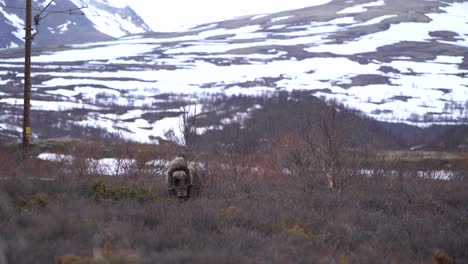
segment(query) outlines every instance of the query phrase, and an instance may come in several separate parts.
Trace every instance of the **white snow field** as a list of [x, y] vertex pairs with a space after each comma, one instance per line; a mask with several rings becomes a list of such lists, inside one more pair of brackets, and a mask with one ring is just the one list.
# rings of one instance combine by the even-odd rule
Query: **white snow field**
[[[40, 71], [34, 71], [33, 77], [38, 80], [32, 89], [39, 94], [58, 97], [60, 101], [34, 100], [32, 104], [33, 109], [55, 111], [67, 109], [79, 109], [102, 110], [107, 108], [103, 102], [114, 105], [137, 107], [122, 115], [93, 113], [84, 120], [75, 122], [80, 125], [101, 127], [110, 132], [121, 133], [128, 139], [147, 142], [156, 137], [163, 137], [169, 129], [177, 130], [179, 126], [179, 117], [167, 117], [157, 121], [150, 121], [142, 117], [145, 112], [155, 113], [161, 110], [150, 108], [161, 100], [155, 95], [172, 93], [189, 95], [193, 98], [202, 98], [210, 94], [224, 93], [230, 95], [242, 94], [261, 95], [279, 91], [307, 90], [314, 91], [316, 96], [327, 98], [336, 98], [347, 106], [357, 109], [378, 120], [393, 122], [403, 122], [425, 126], [438, 122], [455, 122], [468, 118], [468, 87], [466, 63], [468, 59], [468, 16], [462, 15], [468, 13], [468, 2], [444, 4], [441, 10], [427, 14], [428, 22], [411, 22], [389, 23], [391, 19], [397, 19], [399, 15], [380, 13], [365, 20], [357, 17], [372, 8], [384, 8], [387, 1], [379, 0], [348, 7], [339, 7], [336, 18], [325, 21], [308, 21], [304, 23], [287, 23], [294, 20], [297, 13], [281, 13], [271, 19], [276, 25], [257, 23], [266, 15], [249, 17], [246, 24], [229, 28], [218, 22], [176, 35], [137, 35], [112, 41], [75, 45], [60, 50], [35, 53], [32, 62], [40, 65]], [[381, 48], [411, 42], [417, 43], [446, 45], [443, 49], [453, 48], [454, 53], [428, 54], [431, 59], [416, 59], [403, 55], [384, 56]], [[388, 25], [377, 32], [339, 41], [333, 38], [333, 34], [378, 25]], [[1, 72], [18, 71], [23, 59], [19, 57], [0, 59]], [[21, 105], [21, 101], [12, 94], [6, 93], [0, 96], [0, 104]], [[454, 31], [457, 35], [454, 40], [434, 38], [431, 31]], [[266, 78], [276, 79], [272, 84], [258, 81]], [[0, 87], [8, 85], [8, 79], [0, 79]], [[310, 1], [318, 6], [331, 1]], [[241, 83], [256, 82], [255, 86], [247, 87]], [[307, 1], [297, 1], [298, 5], [308, 6]], [[446, 116], [447, 121], [435, 120]], [[359, 81], [365, 77], [372, 81]]]
[[[100, 159], [87, 159], [86, 162], [88, 173], [91, 173], [106, 176], [122, 176], [132, 172], [132, 170], [135, 166], [137, 160], [127, 159], [104, 158]], [[433, 170], [431, 171], [414, 171], [404, 172], [409, 176], [415, 176], [428, 179], [439, 180], [452, 180], [456, 175], [455, 171], [448, 170]], [[37, 156], [37, 159], [54, 162], [61, 162], [70, 164], [74, 162], [75, 157], [68, 155], [52, 153], [42, 153]], [[147, 163], [146, 165], [152, 167], [153, 170], [158, 170], [161, 165], [166, 165], [171, 161], [167, 160], [155, 160]], [[375, 171], [371, 169], [362, 169], [360, 174], [370, 177], [374, 177], [378, 175], [382, 175], [383, 171]], [[401, 177], [402, 171], [389, 170], [384, 172], [388, 177]]]
[[[118, 0], [123, 5], [127, 5], [137, 12], [150, 27], [155, 31], [171, 32], [187, 30], [201, 24], [225, 20], [243, 16], [272, 13], [326, 4], [333, 0], [291, 0], [287, 1], [279, 0], [241, 0], [233, 1], [203, 0], [195, 1], [187, 0], [157, 1], [148, 0], [144, 1], [126, 0]], [[256, 16], [255, 19], [261, 18]]]
[[[127, 159], [104, 158], [99, 160], [93, 159], [86, 159], [86, 167], [87, 173], [100, 175], [107, 176], [121, 176], [129, 173], [132, 169], [136, 162], [135, 160]], [[75, 157], [69, 155], [50, 153], [42, 153], [37, 156], [37, 159], [48, 161], [57, 162], [64, 162], [65, 164], [69, 164], [74, 163]]]

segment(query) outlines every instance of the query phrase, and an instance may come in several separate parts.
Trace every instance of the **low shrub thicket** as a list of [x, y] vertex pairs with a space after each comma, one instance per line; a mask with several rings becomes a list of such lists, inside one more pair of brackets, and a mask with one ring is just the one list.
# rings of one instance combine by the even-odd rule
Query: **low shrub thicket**
[[150, 201], [154, 201], [159, 197], [148, 189], [143, 187], [139, 187], [117, 186], [110, 187], [106, 185], [103, 181], [97, 181], [92, 184], [92, 188], [93, 196], [94, 200], [98, 202], [107, 199], [111, 199], [115, 201], [126, 200], [135, 200], [141, 203]]
[[324, 177], [317, 178], [315, 188], [301, 188], [293, 183], [298, 179], [293, 175], [284, 175], [247, 170], [238, 176], [235, 183], [225, 178], [233, 174], [218, 167], [216, 178], [200, 197], [184, 202], [168, 198], [163, 177], [112, 177], [86, 178], [70, 175], [46, 181], [18, 176], [0, 180], [0, 259], [5, 258], [7, 263], [113, 263], [358, 263], [429, 263], [438, 259], [453, 259], [455, 263], [468, 263], [468, 185], [463, 178], [449, 181], [399, 177], [361, 177], [341, 192], [329, 192]]

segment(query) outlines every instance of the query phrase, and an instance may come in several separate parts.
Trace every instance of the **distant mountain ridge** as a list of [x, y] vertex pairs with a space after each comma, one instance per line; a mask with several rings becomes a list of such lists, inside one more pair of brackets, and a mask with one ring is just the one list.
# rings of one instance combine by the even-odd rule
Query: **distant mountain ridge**
[[[48, 16], [41, 21], [38, 29], [38, 33], [34, 41], [36, 45], [43, 46], [56, 46], [65, 44], [89, 42], [107, 40], [124, 36], [124, 35], [142, 33], [152, 30], [129, 6], [117, 6], [110, 1], [102, 0], [61, 0], [53, 2], [44, 14]], [[24, 45], [24, 31], [25, 7], [21, 5], [25, 2], [16, 0], [0, 0], [0, 48], [10, 48]], [[51, 0], [33, 0], [33, 16], [39, 13]], [[75, 9], [87, 6], [87, 8], [80, 10]], [[71, 13], [66, 10], [74, 10]], [[61, 13], [56, 13], [59, 11], [65, 11]]]
[[[56, 126], [62, 133], [70, 133], [76, 127], [98, 128], [113, 134], [119, 134], [128, 139], [145, 142], [153, 138], [164, 138], [167, 130], [179, 128], [180, 101], [188, 101], [197, 106], [198, 112], [210, 107], [210, 97], [241, 95], [267, 97], [280, 92], [302, 92], [323, 99], [333, 99], [376, 120], [393, 123], [403, 123], [425, 127], [433, 125], [462, 125], [468, 123], [468, 15], [468, 1], [372, 0], [336, 0], [323, 5], [269, 14], [254, 15], [200, 25], [188, 30], [179, 32], [145, 32], [107, 41], [33, 49], [33, 113], [45, 117], [49, 127]], [[6, 114], [0, 116], [0, 129], [7, 134], [18, 134], [21, 128], [17, 118], [22, 102], [22, 74], [24, 61], [22, 49], [0, 49], [0, 105]], [[254, 104], [215, 113], [217, 123], [204, 124], [200, 131], [214, 129], [234, 118], [246, 118], [262, 105]], [[38, 131], [37, 136], [50, 134]]]

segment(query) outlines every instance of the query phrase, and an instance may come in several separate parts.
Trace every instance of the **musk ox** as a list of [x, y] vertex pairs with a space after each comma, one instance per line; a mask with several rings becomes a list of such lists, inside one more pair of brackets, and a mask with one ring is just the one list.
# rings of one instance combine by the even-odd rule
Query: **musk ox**
[[187, 200], [193, 195], [198, 195], [199, 189], [199, 181], [197, 173], [194, 164], [188, 164], [184, 158], [178, 157], [171, 161], [170, 165], [166, 173], [166, 182], [170, 196], [175, 196], [182, 200]]

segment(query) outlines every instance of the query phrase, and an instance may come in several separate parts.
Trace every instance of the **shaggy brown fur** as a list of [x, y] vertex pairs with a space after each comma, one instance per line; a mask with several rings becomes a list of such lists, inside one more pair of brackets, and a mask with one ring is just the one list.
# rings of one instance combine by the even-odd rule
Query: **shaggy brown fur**
[[445, 251], [441, 250], [436, 250], [436, 251], [433, 256], [433, 263], [436, 264], [452, 264], [453, 262], [453, 260]]
[[169, 196], [176, 196], [181, 199], [186, 199], [190, 198], [192, 194], [198, 195], [199, 189], [199, 185], [198, 176], [194, 164], [188, 164], [186, 160], [180, 157], [176, 157], [171, 163], [166, 173], [166, 182], [169, 192]]

